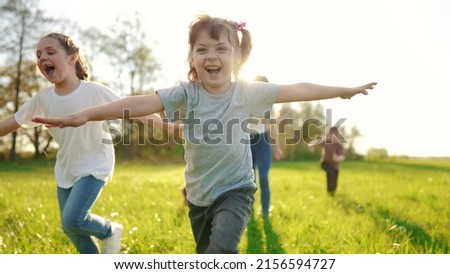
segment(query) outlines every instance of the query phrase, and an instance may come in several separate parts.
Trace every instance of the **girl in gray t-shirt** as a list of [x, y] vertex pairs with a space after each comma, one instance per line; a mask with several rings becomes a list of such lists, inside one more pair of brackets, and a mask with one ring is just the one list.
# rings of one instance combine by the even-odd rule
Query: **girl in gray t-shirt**
[[269, 83], [239, 81], [238, 76], [252, 49], [251, 36], [244, 23], [239, 23], [220, 18], [214, 18], [204, 14], [190, 25], [188, 59], [189, 65], [188, 82], [168, 89], [158, 90], [155, 95], [131, 96], [118, 101], [60, 118], [35, 118], [34, 121], [60, 127], [79, 126], [89, 121], [111, 118], [122, 118], [124, 108], [130, 111], [131, 118], [164, 111], [171, 121], [181, 121], [184, 125], [186, 169], [185, 173], [189, 215], [198, 253], [238, 253], [238, 245], [248, 221], [253, 207], [255, 186], [249, 141], [248, 124], [265, 117], [265, 113], [271, 109], [274, 103], [317, 100], [338, 97], [348, 99], [357, 94], [365, 94], [377, 83], [371, 83], [354, 88], [334, 87], [303, 83], [288, 85], [278, 85]]

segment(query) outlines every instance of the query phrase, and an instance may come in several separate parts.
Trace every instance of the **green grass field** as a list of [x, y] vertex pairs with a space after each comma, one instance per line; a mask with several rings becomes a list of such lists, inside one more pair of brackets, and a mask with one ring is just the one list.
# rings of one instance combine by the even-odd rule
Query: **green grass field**
[[[341, 169], [338, 190], [335, 197], [328, 197], [325, 188], [325, 175], [317, 162], [275, 162], [271, 172], [272, 207], [270, 219], [264, 222], [260, 210], [259, 192], [257, 192], [254, 213], [243, 236], [240, 246], [240, 253], [339, 254], [445, 254], [449, 253], [450, 231], [450, 161], [417, 161], [407, 160], [384, 162], [344, 162]], [[118, 162], [113, 180], [107, 185], [92, 212], [124, 224], [125, 229], [122, 244], [122, 253], [137, 254], [159, 253], [168, 254], [188, 254], [196, 252], [188, 218], [188, 211], [183, 203], [180, 188], [183, 184], [184, 165], [159, 165], [139, 163], [128, 164]], [[0, 167], [0, 253], [77, 253], [60, 227], [52, 162], [2, 163]]]

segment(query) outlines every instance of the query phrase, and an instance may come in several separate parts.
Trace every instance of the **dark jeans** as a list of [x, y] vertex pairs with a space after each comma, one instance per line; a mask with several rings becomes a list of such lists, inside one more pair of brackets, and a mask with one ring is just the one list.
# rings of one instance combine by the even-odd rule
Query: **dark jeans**
[[249, 220], [254, 201], [254, 196], [255, 188], [248, 187], [230, 191], [219, 196], [213, 204], [207, 207], [200, 207], [188, 202], [189, 208], [189, 216], [193, 233], [196, 243], [196, 251], [200, 254], [238, 254], [237, 248], [245, 228]]
[[337, 183], [339, 170], [334, 167], [334, 166], [327, 162], [322, 162], [321, 164], [321, 168], [326, 171], [327, 183], [327, 191], [330, 195], [334, 195], [335, 192], [337, 188]]

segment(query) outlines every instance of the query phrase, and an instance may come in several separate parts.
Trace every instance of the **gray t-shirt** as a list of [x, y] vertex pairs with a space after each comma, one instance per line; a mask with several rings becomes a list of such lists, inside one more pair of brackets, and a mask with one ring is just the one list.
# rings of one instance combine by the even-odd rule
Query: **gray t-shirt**
[[187, 193], [187, 199], [196, 206], [209, 206], [220, 195], [230, 190], [247, 186], [256, 188], [252, 166], [249, 136], [248, 123], [258, 123], [257, 118], [267, 117], [278, 94], [279, 86], [271, 83], [238, 81], [232, 83], [232, 88], [222, 95], [212, 95], [205, 91], [200, 83], [190, 82], [182, 82], [179, 86], [157, 91], [162, 101], [168, 119], [172, 122], [179, 120], [184, 124], [185, 152], [186, 169], [185, 173]]

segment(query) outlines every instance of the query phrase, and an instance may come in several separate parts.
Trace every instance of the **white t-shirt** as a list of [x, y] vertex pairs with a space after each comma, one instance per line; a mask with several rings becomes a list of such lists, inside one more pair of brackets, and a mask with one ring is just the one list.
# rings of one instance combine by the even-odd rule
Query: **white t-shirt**
[[183, 82], [179, 86], [157, 91], [162, 101], [167, 117], [174, 120], [181, 118], [185, 125], [183, 134], [185, 141], [185, 153], [186, 167], [185, 174], [188, 200], [198, 206], [210, 206], [214, 200], [222, 194], [233, 189], [244, 187], [251, 187], [256, 188], [251, 158], [249, 129], [247, 124], [255, 122], [256, 118], [263, 118], [272, 106], [278, 94], [279, 86], [275, 84], [262, 82], [250, 82], [240, 81], [232, 83], [231, 89], [221, 95], [213, 95], [204, 90], [201, 84], [190, 82]]
[[[55, 175], [58, 187], [67, 188], [72, 187], [75, 181], [85, 176], [91, 175], [98, 179], [106, 182], [112, 178], [115, 160], [114, 149], [113, 144], [108, 125], [106, 121], [95, 121], [76, 128], [70, 127], [61, 129], [59, 128], [50, 128], [49, 132], [59, 146], [55, 166]], [[108, 88], [100, 84], [92, 82], [81, 81], [79, 87], [68, 95], [60, 96], [56, 94], [54, 86], [45, 89], [36, 94], [19, 109], [14, 116], [17, 123], [24, 127], [32, 127], [40, 125], [32, 122], [30, 119], [36, 116], [47, 117], [60, 117], [77, 112], [86, 108], [110, 102], [120, 99], [118, 95]]]

